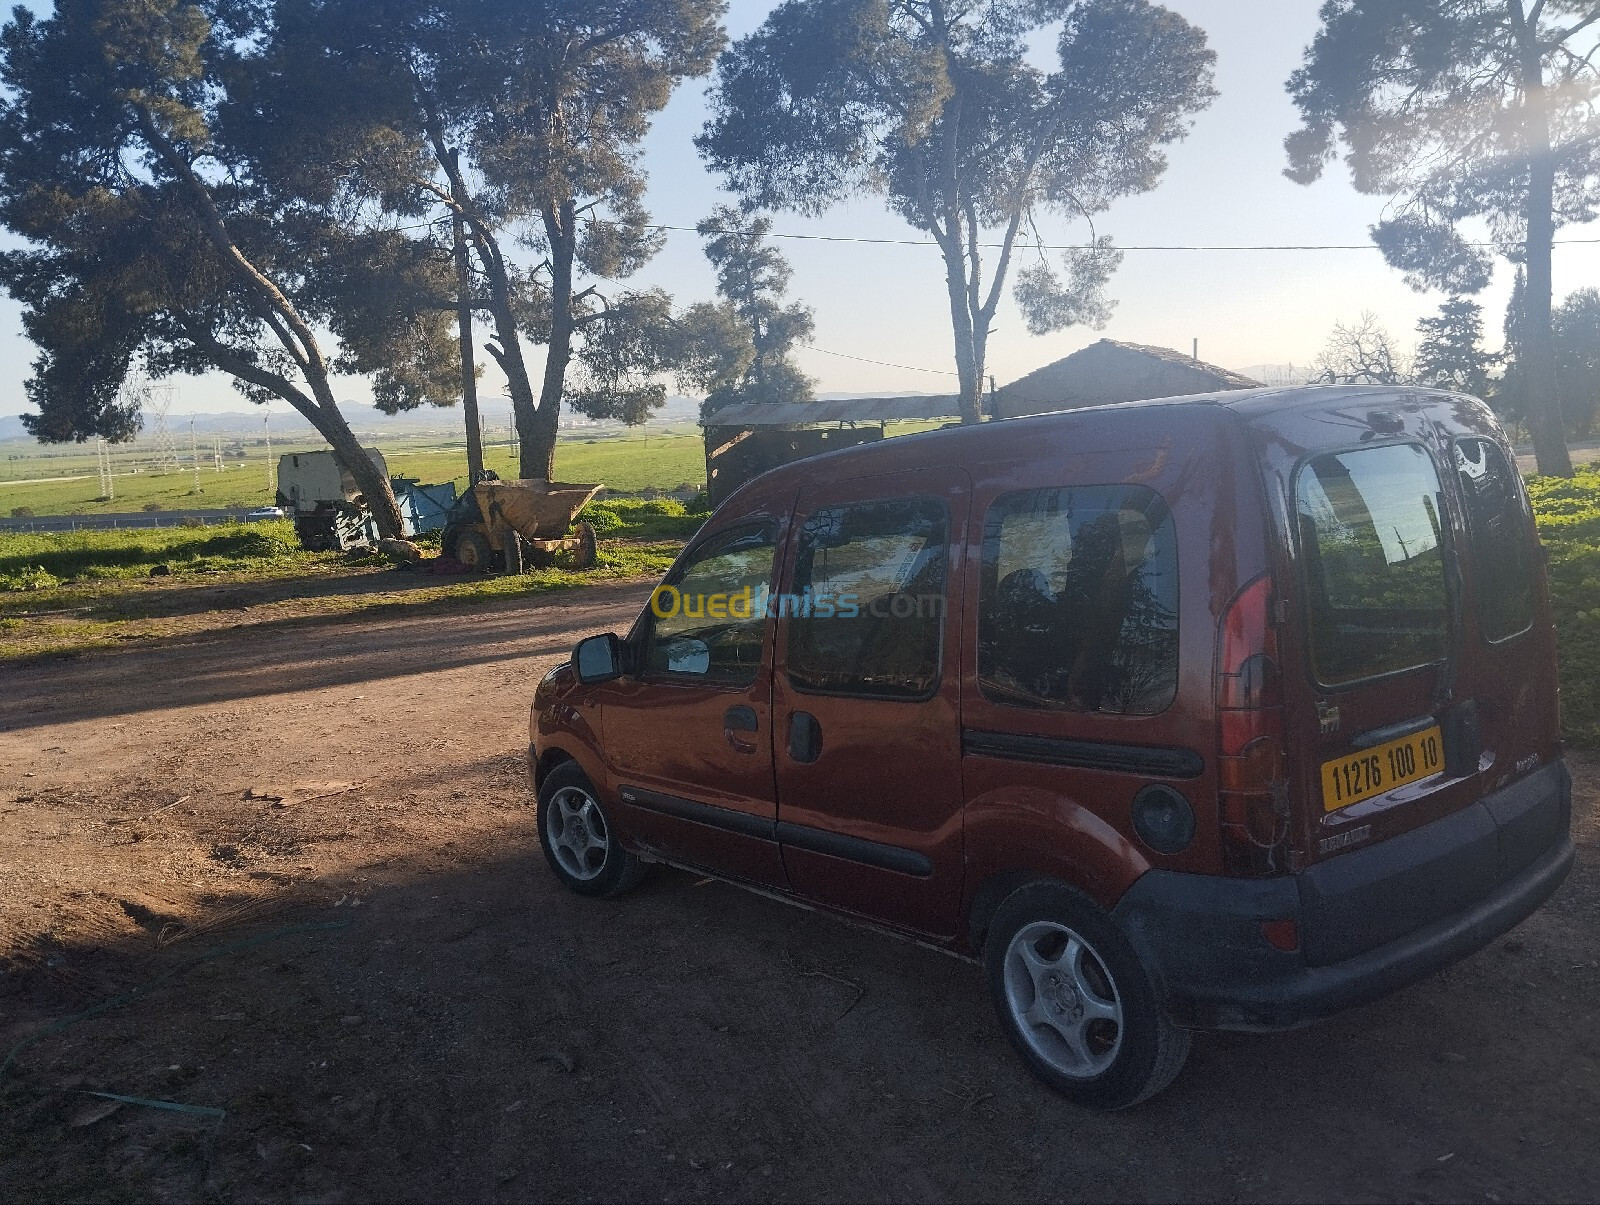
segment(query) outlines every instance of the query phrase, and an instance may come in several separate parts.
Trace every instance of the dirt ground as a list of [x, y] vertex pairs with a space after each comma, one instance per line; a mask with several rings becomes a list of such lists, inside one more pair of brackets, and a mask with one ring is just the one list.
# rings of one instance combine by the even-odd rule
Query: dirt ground
[[[1200, 1036], [1188, 1069], [1167, 1094], [1133, 1113], [1102, 1117], [1072, 1108], [1036, 1083], [1006, 1046], [973, 965], [726, 886], [666, 871], [623, 900], [597, 903], [562, 892], [540, 861], [523, 774], [526, 710], [536, 679], [583, 634], [623, 626], [646, 594], [628, 586], [383, 621], [318, 618], [192, 633], [74, 659], [0, 670], [0, 1053], [30, 1038], [0, 1078], [0, 1181], [10, 1199], [317, 1201], [478, 1199], [1355, 1200], [1458, 1201], [1593, 1200], [1600, 1189], [1600, 857], [1595, 760], [1572, 759], [1580, 785], [1580, 865], [1556, 898], [1513, 935], [1438, 977], [1317, 1027], [1281, 1036]], [[183, 1113], [91, 1095], [95, 1091], [214, 1110]], [[108, 1000], [115, 1005], [62, 1029], [50, 1026]]]

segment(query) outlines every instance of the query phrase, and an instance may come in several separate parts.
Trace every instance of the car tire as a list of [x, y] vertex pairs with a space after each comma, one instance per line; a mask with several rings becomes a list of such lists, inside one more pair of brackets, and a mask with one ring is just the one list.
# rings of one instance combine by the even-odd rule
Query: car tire
[[539, 790], [537, 823], [541, 847], [551, 869], [567, 888], [581, 895], [606, 898], [622, 894], [636, 886], [648, 872], [649, 865], [622, 847], [616, 831], [589, 779], [575, 761], [567, 761], [548, 772]]
[[486, 572], [490, 570], [493, 554], [487, 539], [481, 532], [472, 529], [468, 529], [461, 532], [454, 541], [452, 552], [453, 559], [469, 569], [479, 572]]
[[499, 533], [502, 541], [504, 571], [507, 575], [518, 576], [524, 573], [526, 567], [525, 560], [525, 547], [523, 537], [508, 525], [503, 525]]
[[1061, 883], [1039, 882], [1019, 888], [1000, 905], [989, 927], [984, 945], [985, 978], [1007, 1036], [1029, 1067], [1046, 1084], [1078, 1104], [1109, 1111], [1129, 1108], [1151, 1098], [1171, 1084], [1183, 1067], [1190, 1049], [1191, 1033], [1170, 1023], [1163, 1011], [1149, 973], [1105, 911], [1081, 893]]
[[585, 521], [576, 525], [578, 544], [573, 567], [580, 570], [594, 568], [598, 559], [598, 542], [596, 530], [591, 523]]

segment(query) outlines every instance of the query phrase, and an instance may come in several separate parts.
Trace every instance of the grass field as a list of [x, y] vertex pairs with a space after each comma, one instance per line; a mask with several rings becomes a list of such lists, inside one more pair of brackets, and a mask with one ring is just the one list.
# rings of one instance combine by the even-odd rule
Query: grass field
[[[193, 469], [163, 474], [140, 472], [115, 477], [113, 499], [101, 503], [92, 454], [78, 457], [53, 456], [25, 462], [7, 462], [14, 473], [24, 467], [37, 476], [81, 476], [74, 481], [0, 480], [0, 518], [24, 507], [39, 515], [137, 512], [154, 503], [164, 510], [247, 508], [271, 504], [263, 448], [248, 461], [225, 461], [221, 473], [203, 462], [199, 478], [201, 492], [195, 494]], [[632, 433], [564, 439], [557, 445], [557, 475], [564, 480], [601, 483], [618, 493], [636, 493], [649, 488], [674, 489], [687, 482], [698, 486], [705, 478], [703, 442], [697, 435]], [[441, 447], [439, 439], [366, 440], [384, 451], [391, 474], [434, 484], [455, 480], [459, 489], [466, 485], [465, 449]], [[507, 445], [498, 443], [485, 449], [486, 467], [514, 479], [516, 470]], [[284, 451], [309, 450], [311, 445], [275, 448], [274, 459]]]
[[1564, 735], [1568, 741], [1582, 748], [1600, 748], [1600, 467], [1600, 462], [1579, 470], [1573, 478], [1534, 478], [1528, 482], [1542, 540], [1548, 551], [1548, 571], [1560, 662], [1561, 706]]
[[239, 609], [291, 600], [296, 614], [318, 614], [467, 604], [609, 581], [659, 577], [705, 518], [673, 500], [616, 499], [592, 504], [582, 513], [601, 536], [597, 565], [587, 571], [558, 567], [512, 576], [421, 577], [413, 573], [391, 574], [387, 559], [300, 551], [288, 521], [207, 527], [49, 533], [0, 533], [0, 661], [72, 654], [215, 624], [217, 615], [232, 620]]

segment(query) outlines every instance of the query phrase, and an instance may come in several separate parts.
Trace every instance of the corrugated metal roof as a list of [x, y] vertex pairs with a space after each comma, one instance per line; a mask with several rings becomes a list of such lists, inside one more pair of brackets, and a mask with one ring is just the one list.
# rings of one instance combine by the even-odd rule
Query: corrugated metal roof
[[750, 403], [731, 405], [716, 411], [707, 419], [706, 425], [718, 427], [743, 427], [805, 425], [840, 422], [872, 422], [929, 420], [959, 416], [959, 395], [918, 395], [914, 396], [865, 397], [776, 404]]

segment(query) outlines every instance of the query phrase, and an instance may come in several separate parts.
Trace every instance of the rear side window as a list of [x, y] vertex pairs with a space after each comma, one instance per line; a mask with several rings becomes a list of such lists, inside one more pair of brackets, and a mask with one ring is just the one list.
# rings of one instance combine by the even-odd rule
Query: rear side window
[[906, 699], [928, 698], [939, 686], [945, 605], [948, 532], [947, 511], [942, 501], [927, 498], [865, 502], [818, 510], [802, 524], [793, 593], [777, 602], [790, 617], [787, 651], [789, 681], [800, 691]]
[[1454, 444], [1455, 469], [1466, 517], [1481, 628], [1487, 640], [1500, 641], [1530, 629], [1534, 610], [1534, 566], [1525, 501], [1516, 476], [1499, 446], [1489, 440], [1465, 439]]
[[775, 554], [772, 531], [746, 528], [715, 536], [693, 552], [672, 579], [653, 593], [650, 605], [651, 624], [644, 648], [646, 673], [731, 686], [747, 686], [755, 681], [762, 659], [766, 638], [765, 602], [770, 588]]
[[1420, 445], [1399, 444], [1326, 455], [1311, 460], [1298, 474], [1297, 501], [1313, 670], [1320, 683], [1335, 686], [1431, 664], [1446, 656], [1447, 591], [1441, 542], [1440, 484], [1431, 459]]
[[1034, 490], [1003, 495], [991, 507], [985, 522], [979, 614], [978, 681], [984, 696], [998, 703], [1043, 709], [1145, 715], [1165, 711], [1176, 693], [1178, 668], [1177, 557], [1174, 522], [1159, 494], [1143, 486], [1099, 486]]

